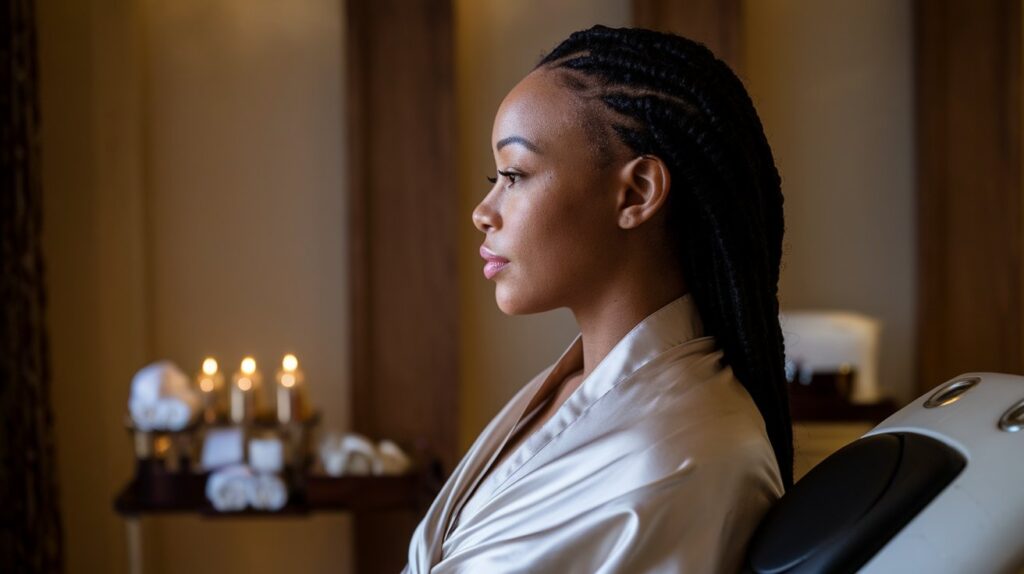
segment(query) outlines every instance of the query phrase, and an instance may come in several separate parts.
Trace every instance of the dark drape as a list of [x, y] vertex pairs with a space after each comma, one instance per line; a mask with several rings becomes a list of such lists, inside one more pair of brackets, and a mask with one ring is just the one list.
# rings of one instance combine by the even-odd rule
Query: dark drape
[[33, 0], [6, 0], [0, 19], [0, 179], [0, 319], [2, 326], [0, 337], [0, 569], [4, 572], [58, 572], [62, 570], [62, 539], [57, 499], [52, 408], [50, 402], [50, 377], [48, 345], [44, 321], [45, 299], [41, 239], [40, 123], [34, 9]]

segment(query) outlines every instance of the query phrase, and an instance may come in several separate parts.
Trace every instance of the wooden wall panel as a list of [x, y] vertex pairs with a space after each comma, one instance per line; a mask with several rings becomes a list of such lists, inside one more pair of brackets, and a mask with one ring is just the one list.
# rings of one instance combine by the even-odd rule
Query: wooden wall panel
[[1021, 102], [1021, 2], [1008, 0], [921, 0], [915, 4], [918, 207], [918, 388], [922, 392], [963, 371], [1024, 372], [1024, 301], [1022, 267]]
[[[347, 79], [351, 225], [353, 420], [355, 430], [376, 439], [390, 438], [407, 445], [421, 445], [441, 460], [446, 472], [452, 471], [457, 453], [458, 333], [457, 329], [456, 224], [457, 194], [454, 158], [454, 94], [453, 13], [450, 0], [347, 0]], [[385, 515], [357, 515], [355, 529], [358, 572], [398, 572], [405, 563], [409, 538], [420, 515], [412, 512], [396, 512]]]
[[678, 34], [705, 44], [720, 58], [727, 62], [737, 74], [741, 74], [743, 68], [742, 13], [743, 0], [633, 0], [633, 13], [634, 25], [641, 27]]

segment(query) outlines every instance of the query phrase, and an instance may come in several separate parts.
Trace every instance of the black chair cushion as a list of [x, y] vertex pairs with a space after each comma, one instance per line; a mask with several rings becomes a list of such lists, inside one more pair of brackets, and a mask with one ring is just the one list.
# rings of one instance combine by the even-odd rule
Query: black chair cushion
[[921, 434], [900, 432], [880, 434], [862, 438], [841, 449], [816, 466], [785, 495], [768, 513], [751, 540], [747, 563], [748, 571], [760, 574], [797, 573], [853, 573], [866, 563], [961, 472], [967, 463], [960, 453], [942, 442]]

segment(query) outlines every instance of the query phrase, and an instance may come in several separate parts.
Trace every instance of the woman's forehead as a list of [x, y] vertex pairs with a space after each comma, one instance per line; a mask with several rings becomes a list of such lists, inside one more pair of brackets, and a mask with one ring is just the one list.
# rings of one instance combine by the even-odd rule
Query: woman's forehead
[[513, 88], [505, 98], [499, 108], [495, 118], [492, 134], [492, 146], [497, 147], [498, 143], [511, 137], [522, 137], [536, 144], [542, 151], [567, 138], [581, 138], [585, 136], [582, 129], [583, 101], [556, 78], [556, 73], [541, 68], [530, 73]]

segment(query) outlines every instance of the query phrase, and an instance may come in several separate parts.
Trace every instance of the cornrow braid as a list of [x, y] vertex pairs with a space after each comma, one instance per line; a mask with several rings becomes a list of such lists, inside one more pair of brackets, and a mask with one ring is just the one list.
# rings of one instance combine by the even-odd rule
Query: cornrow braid
[[676, 35], [647, 30], [597, 26], [574, 33], [541, 59], [537, 67], [561, 71], [569, 80], [565, 84], [608, 112], [610, 132], [634, 153], [655, 155], [665, 162], [675, 183], [666, 205], [673, 244], [708, 335], [713, 335], [723, 349], [724, 359], [752, 397], [763, 418], [786, 489], [792, 485], [793, 446], [787, 382], [784, 373], [784, 345], [779, 320], [778, 285], [784, 228], [781, 181], [759, 117], [739, 78], [704, 45]]

